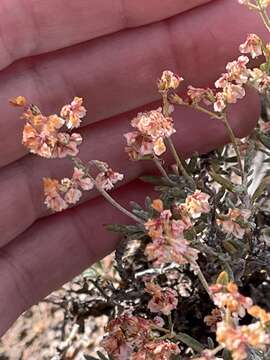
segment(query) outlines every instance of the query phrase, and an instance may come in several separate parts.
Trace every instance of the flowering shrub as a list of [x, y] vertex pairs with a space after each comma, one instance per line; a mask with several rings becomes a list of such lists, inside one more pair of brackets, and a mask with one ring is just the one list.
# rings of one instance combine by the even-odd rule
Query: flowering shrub
[[[170, 71], [164, 71], [158, 83], [158, 90], [162, 98], [162, 107], [139, 114], [131, 121], [132, 130], [124, 135], [127, 144], [125, 150], [131, 161], [153, 161], [162, 176], [146, 176], [142, 179], [153, 184], [157, 194], [155, 199], [147, 198], [144, 207], [132, 202], [132, 211], [123, 207], [108, 192], [124, 177], [103, 161], [95, 160], [85, 163], [78, 157], [82, 136], [72, 130], [79, 127], [86, 114], [82, 99], [77, 97], [57, 114], [45, 116], [37, 106], [27, 104], [27, 100], [22, 96], [12, 99], [13, 105], [25, 108], [22, 117], [25, 121], [22, 141], [31, 153], [48, 158], [69, 158], [73, 164], [73, 173], [70, 178], [58, 179], [44, 178], [45, 205], [54, 212], [62, 211], [78, 203], [81, 199], [83, 192], [95, 189], [108, 201], [132, 220], [132, 225], [107, 225], [108, 230], [119, 233], [123, 239], [117, 248], [113, 273], [109, 278], [99, 276], [91, 280], [99, 294], [108, 303], [110, 318], [102, 344], [110, 360], [138, 360], [195, 359], [199, 360], [232, 359], [270, 359], [270, 292], [269, 205], [269, 176], [265, 173], [258, 185], [255, 180], [254, 165], [259, 153], [263, 154], [265, 163], [269, 162], [270, 148], [270, 123], [265, 118], [260, 120], [257, 127], [249, 137], [240, 140], [235, 137], [228, 118], [229, 106], [244, 98], [247, 86], [254, 88], [267, 100], [270, 88], [270, 43], [266, 43], [255, 34], [249, 34], [246, 40], [239, 48], [241, 55], [235, 60], [228, 63], [225, 71], [215, 83], [213, 89], [188, 87], [185, 95], [178, 95], [184, 79]], [[173, 142], [173, 135], [176, 131], [173, 119], [174, 106], [184, 106], [208, 114], [211, 121], [222, 122], [226, 129], [231, 144], [200, 157], [196, 154], [186, 161], [177, 151]], [[270, 20], [267, 13], [270, 0], [239, 0], [238, 2], [259, 13], [266, 27], [270, 32]], [[162, 155], [167, 152], [172, 154], [174, 164], [165, 164]], [[258, 67], [249, 67], [250, 57], [257, 60]]]

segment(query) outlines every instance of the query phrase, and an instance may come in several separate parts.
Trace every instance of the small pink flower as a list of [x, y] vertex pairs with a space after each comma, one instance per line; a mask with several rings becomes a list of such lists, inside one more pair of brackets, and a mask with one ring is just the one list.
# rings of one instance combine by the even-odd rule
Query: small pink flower
[[169, 137], [176, 132], [175, 131], [172, 118], [168, 117], [164, 117], [162, 113], [162, 109], [161, 108], [144, 113], [139, 113], [131, 122], [132, 127], [136, 128], [136, 131], [125, 134], [125, 137], [127, 141], [127, 146], [126, 150], [132, 160], [139, 160], [145, 156], [154, 154], [159, 156], [165, 152], [166, 150], [164, 139]]
[[76, 184], [78, 186], [83, 190], [88, 191], [93, 189], [94, 185], [91, 179], [88, 177], [87, 176], [83, 170], [76, 167], [74, 168], [74, 172], [72, 178], [72, 179]]
[[143, 318], [129, 315], [128, 314], [124, 314], [110, 321], [106, 329], [108, 333], [102, 341], [101, 345], [114, 360], [131, 360], [131, 354], [136, 350], [143, 347], [150, 339], [152, 322]]
[[104, 171], [100, 172], [95, 179], [97, 186], [107, 191], [108, 191], [114, 188], [114, 185], [118, 182], [123, 180], [124, 176], [124, 175], [117, 172], [115, 172], [111, 169], [109, 168]]
[[229, 74], [227, 73], [223, 73], [221, 77], [215, 82], [215, 87], [218, 88], [223, 88], [228, 84], [229, 80]]
[[172, 72], [167, 70], [168, 71], [164, 71], [162, 75], [160, 80], [158, 82], [158, 87], [161, 93], [168, 90], [171, 89], [177, 89], [180, 84], [184, 79], [181, 77], [177, 75]]
[[90, 190], [93, 188], [93, 184], [90, 178], [86, 176], [83, 170], [75, 167], [73, 175], [71, 179], [67, 178], [62, 179], [60, 183], [57, 179], [43, 178], [44, 185], [45, 203], [49, 209], [55, 212], [59, 212], [67, 208], [68, 204], [75, 205], [81, 198], [82, 194], [82, 190]]
[[43, 178], [44, 188], [45, 200], [44, 202], [46, 206], [50, 209], [55, 212], [60, 212], [66, 209], [68, 206], [66, 202], [62, 197], [60, 194], [61, 188], [60, 184], [58, 180], [47, 178]]
[[180, 265], [185, 265], [196, 262], [198, 258], [199, 251], [191, 247], [190, 246], [188, 241], [184, 239], [175, 239], [171, 238], [167, 240], [163, 238], [157, 238], [152, 240], [146, 247], [145, 252], [146, 257], [147, 256], [148, 260], [152, 262], [154, 267], [157, 267], [174, 262]]
[[264, 93], [270, 86], [270, 76], [258, 68], [254, 68], [253, 70], [250, 70], [250, 76], [249, 81], [260, 93]]
[[187, 94], [190, 98], [192, 102], [196, 104], [201, 102], [202, 100], [206, 105], [210, 105], [214, 98], [214, 95], [211, 89], [195, 88], [192, 86], [188, 86], [188, 90]]
[[148, 137], [144, 136], [139, 132], [138, 131], [134, 131], [132, 132], [127, 133], [123, 136], [125, 137], [127, 141], [127, 145], [125, 149], [125, 150], [128, 154], [130, 159], [134, 161], [137, 161], [142, 159], [145, 157], [153, 155], [153, 144], [152, 140]]
[[71, 103], [72, 104], [66, 105], [62, 108], [60, 115], [66, 120], [66, 125], [68, 129], [78, 128], [80, 125], [82, 117], [83, 119], [86, 115], [86, 110], [84, 106], [82, 106], [83, 100], [82, 98], [76, 97], [75, 97]]
[[217, 341], [231, 352], [233, 360], [246, 360], [248, 357], [248, 352], [249, 348], [254, 348], [264, 350], [266, 349], [266, 345], [269, 345], [270, 341], [270, 336], [264, 330], [259, 322], [253, 323], [249, 325], [238, 326], [224, 321], [217, 324]]
[[[173, 219], [171, 210], [163, 210], [163, 204], [159, 203], [158, 205], [159, 213], [158, 217], [150, 219], [144, 224], [149, 236], [153, 240], [146, 246], [145, 253], [149, 261], [152, 261], [154, 266], [162, 265], [173, 262], [183, 265], [191, 262], [195, 262], [198, 256], [198, 251], [189, 246], [188, 242], [184, 237], [184, 231], [188, 229], [192, 226], [190, 219], [185, 214], [181, 219], [177, 220]], [[156, 202], [153, 205], [155, 209], [157, 204]], [[179, 211], [176, 206], [176, 211]], [[181, 214], [183, 213], [181, 208]]]
[[153, 142], [153, 149], [154, 153], [158, 156], [162, 155], [166, 150], [166, 146], [162, 137], [159, 138]]
[[57, 115], [51, 115], [47, 117], [44, 116], [33, 107], [29, 107], [23, 114], [22, 118], [26, 120], [26, 123], [24, 127], [22, 143], [28, 148], [30, 152], [46, 158], [53, 158], [57, 157], [62, 158], [69, 155], [74, 156], [78, 154], [78, 145], [80, 145], [82, 141], [81, 135], [75, 133], [71, 134], [64, 132], [59, 132], [65, 123], [65, 120]]
[[65, 201], [69, 204], [76, 204], [80, 199], [82, 195], [82, 193], [79, 189], [75, 188], [72, 187], [70, 190], [68, 190], [64, 197]]
[[224, 95], [223, 92], [218, 92], [216, 95], [216, 100], [214, 104], [214, 111], [217, 112], [222, 112], [226, 107], [226, 100]]
[[235, 81], [236, 83], [241, 85], [246, 83], [249, 77], [249, 71], [246, 66], [250, 59], [246, 56], [241, 56], [236, 60], [228, 63], [226, 67], [226, 69], [228, 73], [229, 81]]
[[246, 315], [246, 311], [253, 305], [252, 299], [244, 296], [239, 293], [237, 285], [231, 282], [226, 285], [217, 284], [210, 286], [210, 290], [213, 296], [213, 300], [215, 305], [219, 308], [224, 310], [228, 309], [233, 316], [236, 317], [238, 316], [242, 318]]
[[239, 48], [240, 52], [244, 54], [248, 53], [249, 54], [250, 54], [252, 58], [255, 58], [261, 55], [262, 55], [262, 40], [255, 34], [249, 34], [245, 42], [246, 43], [241, 44]]
[[68, 133], [58, 133], [57, 138], [57, 142], [53, 150], [52, 157], [63, 158], [67, 156], [76, 156], [79, 152], [78, 146], [82, 143], [82, 138], [80, 134], [74, 133], [73, 132], [70, 136]]
[[131, 357], [130, 360], [166, 360], [171, 359], [173, 355], [178, 355], [180, 352], [178, 345], [168, 340], [160, 340], [156, 339], [158, 340], [152, 340], [146, 343], [138, 352], [134, 352]]
[[154, 141], [160, 138], [170, 137], [171, 135], [175, 133], [175, 129], [173, 127], [173, 122], [171, 118], [166, 117], [162, 114], [162, 110], [161, 108], [144, 113], [139, 113], [136, 118], [134, 118], [131, 122], [132, 127], [136, 128], [139, 132], [149, 137]]
[[154, 316], [156, 317], [153, 319], [154, 324], [159, 327], [161, 328], [164, 327], [165, 323], [165, 322], [162, 317], [158, 316]]
[[209, 213], [210, 209], [209, 203], [208, 201], [210, 196], [208, 194], [204, 193], [199, 190], [197, 190], [191, 195], [187, 196], [184, 206], [189, 214], [192, 218], [196, 218], [200, 217], [202, 213]]
[[241, 223], [246, 224], [251, 214], [250, 210], [244, 209], [240, 209], [237, 208], [233, 209], [229, 209], [229, 211], [227, 215], [226, 214], [226, 219], [217, 219], [217, 224], [222, 227], [223, 231], [228, 234], [231, 234], [237, 238], [242, 239], [244, 236], [248, 228], [248, 226], [243, 227], [243, 225], [239, 223]]
[[227, 103], [231, 104], [232, 103], [236, 103], [238, 99], [242, 99], [245, 95], [245, 91], [243, 87], [241, 85], [237, 85], [230, 83], [229, 83], [224, 87], [223, 92], [223, 94], [225, 99]]
[[148, 283], [147, 282], [145, 288], [147, 293], [149, 293], [152, 297], [153, 298], [149, 301], [148, 306], [149, 310], [154, 313], [163, 313], [164, 315], [168, 315], [170, 314], [172, 310], [176, 309], [178, 302], [177, 295], [176, 291], [170, 288], [167, 288], [163, 289], [158, 285], [152, 282]]

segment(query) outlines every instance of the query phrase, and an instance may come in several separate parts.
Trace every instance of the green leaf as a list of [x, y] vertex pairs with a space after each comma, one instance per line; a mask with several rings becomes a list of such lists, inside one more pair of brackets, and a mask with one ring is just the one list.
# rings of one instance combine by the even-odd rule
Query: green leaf
[[147, 176], [141, 176], [140, 179], [141, 180], [144, 182], [149, 183], [153, 185], [166, 185], [167, 183], [167, 181], [161, 177], [159, 176], [151, 176], [145, 175]]
[[230, 192], [234, 192], [234, 185], [229, 180], [218, 174], [217, 174], [212, 168], [210, 172], [209, 170], [209, 173], [213, 179], [214, 180], [218, 183], [224, 188], [230, 191]]
[[263, 145], [267, 148], [270, 149], [270, 136], [264, 135], [266, 134], [259, 133], [258, 136]]
[[216, 281], [216, 284], [225, 285], [227, 285], [229, 282], [230, 281], [228, 273], [225, 271], [224, 271], [220, 273]]
[[200, 353], [204, 350], [204, 346], [198, 341], [189, 335], [185, 333], [181, 333], [181, 332], [176, 334], [176, 338], [183, 343], [197, 352]]
[[252, 201], [255, 202], [263, 193], [266, 189], [269, 184], [270, 180], [270, 177], [268, 176], [266, 176], [261, 182], [256, 189], [252, 197]]
[[144, 227], [139, 225], [130, 225], [112, 224], [104, 224], [105, 229], [111, 232], [117, 233], [130, 239], [140, 239], [146, 235]]

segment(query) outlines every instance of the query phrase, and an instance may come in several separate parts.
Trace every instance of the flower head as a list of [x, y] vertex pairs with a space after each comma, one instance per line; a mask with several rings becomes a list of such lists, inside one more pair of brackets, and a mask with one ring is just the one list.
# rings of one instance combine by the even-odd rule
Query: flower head
[[210, 105], [214, 98], [214, 95], [212, 90], [211, 89], [197, 88], [196, 88], [192, 86], [188, 86], [188, 89], [187, 94], [193, 103], [197, 104], [201, 102], [202, 100], [206, 105]]
[[55, 114], [49, 116], [45, 116], [41, 114], [39, 109], [34, 106], [29, 106], [23, 114], [22, 117], [26, 122], [24, 126], [22, 144], [28, 148], [30, 152], [46, 158], [62, 158], [68, 156], [75, 156], [79, 153], [78, 146], [82, 143], [82, 138], [80, 134], [74, 133], [70, 134], [66, 132], [61, 131], [66, 121], [61, 117]]
[[180, 352], [178, 345], [168, 340], [154, 340], [147, 342], [138, 352], [134, 352], [129, 360], [166, 360], [171, 359], [173, 355], [178, 355]]
[[[173, 262], [180, 264], [187, 264], [196, 261], [199, 252], [191, 247], [190, 247], [189, 243], [184, 237], [184, 231], [190, 228], [192, 225], [189, 218], [185, 217], [182, 219], [176, 220], [174, 219], [170, 210], [162, 210], [163, 206], [159, 201], [158, 208], [160, 211], [159, 216], [148, 220], [144, 225], [148, 233], [152, 240], [146, 247], [145, 254], [148, 258], [149, 261], [153, 261], [153, 265], [157, 266]], [[156, 207], [156, 202], [153, 206]]]
[[258, 68], [255, 68], [249, 71], [250, 74], [249, 81], [251, 85], [261, 93], [263, 93], [270, 88], [270, 76], [268, 75], [263, 71]]
[[251, 214], [250, 210], [246, 209], [240, 209], [236, 208], [234, 209], [229, 209], [229, 211], [225, 218], [226, 219], [217, 219], [217, 224], [222, 227], [223, 231], [228, 234], [231, 234], [237, 238], [242, 239], [244, 236], [248, 228], [247, 223], [248, 220]]
[[167, 70], [168, 71], [164, 71], [161, 77], [162, 78], [158, 80], [158, 87], [160, 92], [168, 91], [170, 89], [177, 89], [180, 84], [184, 79], [181, 77], [177, 75], [172, 72]]
[[44, 190], [45, 200], [45, 205], [50, 209], [55, 212], [60, 212], [68, 208], [68, 205], [75, 205], [80, 199], [82, 195], [82, 190], [91, 190], [94, 185], [89, 177], [85, 173], [82, 169], [75, 167], [73, 175], [71, 179], [65, 178], [60, 181], [55, 179], [47, 178], [43, 179]]
[[166, 117], [162, 114], [162, 110], [161, 108], [144, 113], [139, 113], [131, 122], [132, 127], [136, 128], [136, 131], [129, 133], [125, 134], [125, 139], [126, 137], [128, 147], [126, 149], [132, 159], [137, 160], [141, 158], [146, 155], [156, 154], [155, 155], [159, 156], [166, 151], [166, 147], [164, 142], [165, 138], [169, 137], [176, 132], [175, 131], [172, 118]]
[[209, 213], [210, 209], [209, 203], [208, 201], [210, 196], [207, 194], [199, 190], [197, 190], [192, 194], [187, 196], [186, 200], [184, 204], [180, 204], [180, 206], [184, 212], [185, 211], [190, 216], [195, 219], [201, 216], [202, 213]]
[[126, 138], [127, 144], [125, 150], [128, 154], [130, 159], [134, 161], [137, 161], [142, 159], [147, 156], [152, 156], [153, 152], [153, 144], [152, 140], [148, 137], [143, 135], [139, 132], [138, 131], [135, 131], [127, 133], [123, 136]]
[[111, 169], [107, 163], [99, 161], [94, 161], [94, 162], [96, 166], [100, 171], [95, 180], [97, 186], [102, 189], [106, 191], [108, 191], [114, 188], [114, 185], [118, 182], [123, 180], [124, 176], [124, 175], [117, 172], [115, 172]]
[[[226, 67], [228, 77], [227, 80], [231, 82], [234, 81], [238, 84], [241, 84], [239, 85], [245, 84], [248, 80], [249, 75], [249, 71], [246, 66], [249, 62], [249, 58], [246, 56], [239, 56], [237, 60], [228, 63]], [[223, 87], [227, 86], [226, 85], [226, 83], [225, 86], [221, 86]]]
[[232, 315], [237, 316], [244, 317], [246, 313], [246, 310], [250, 309], [253, 304], [252, 299], [244, 296], [239, 293], [237, 285], [231, 282], [226, 285], [217, 284], [210, 286], [210, 290], [213, 295], [214, 304], [221, 309], [228, 309]]
[[255, 34], [249, 34], [245, 42], [246, 43], [241, 44], [239, 48], [240, 52], [244, 54], [250, 54], [252, 58], [255, 58], [261, 55], [262, 55], [262, 40]]
[[115, 360], [129, 360], [131, 355], [135, 349], [142, 348], [147, 341], [149, 341], [150, 336], [151, 332], [151, 326], [153, 323], [143, 318], [124, 314], [110, 321], [106, 329], [108, 333], [103, 339], [101, 344], [106, 351]]
[[265, 346], [270, 343], [270, 337], [264, 330], [261, 326], [259, 322], [253, 323], [249, 325], [237, 326], [221, 321], [223, 322], [218, 323], [217, 330], [217, 341], [222, 345], [226, 347], [231, 352], [233, 360], [246, 360], [248, 357], [248, 350], [250, 347], [258, 349], [265, 349]]
[[145, 288], [147, 293], [149, 293], [152, 297], [148, 304], [148, 307], [152, 313], [162, 313], [165, 315], [169, 315], [173, 309], [174, 310], [177, 306], [178, 302], [177, 295], [176, 291], [170, 288], [166, 288], [164, 289], [162, 288], [158, 285], [153, 282], [149, 282], [148, 284], [147, 282]]
[[27, 103], [27, 101], [25, 97], [23, 96], [17, 96], [19, 97], [14, 97], [9, 100], [10, 103], [15, 106], [20, 107], [24, 107]]
[[83, 119], [86, 115], [86, 110], [84, 106], [82, 106], [83, 102], [83, 98], [75, 97], [71, 103], [72, 104], [65, 105], [61, 110], [60, 115], [65, 119], [67, 128], [69, 129], [78, 128], [80, 125], [82, 117]]

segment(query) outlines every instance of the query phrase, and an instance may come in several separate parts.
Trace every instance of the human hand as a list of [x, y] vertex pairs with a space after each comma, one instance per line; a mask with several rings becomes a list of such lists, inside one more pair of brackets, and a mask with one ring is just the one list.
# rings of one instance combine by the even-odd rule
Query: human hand
[[[238, 5], [235, 0], [191, 0], [187, 1], [169, 0], [165, 2], [160, 0], [137, 1], [79, 0], [73, 3], [62, 0], [35, 1], [27, 0], [23, 2], [13, 0], [0, 4], [1, 22], [0, 64], [1, 70], [0, 104], [2, 111], [0, 122], [0, 235], [1, 256], [0, 265], [1, 280], [0, 297], [0, 332], [4, 332], [20, 313], [91, 264], [114, 249], [117, 239], [103, 229], [102, 224], [128, 221], [94, 193], [84, 204], [59, 214], [49, 216], [43, 204], [42, 176], [63, 177], [70, 172], [70, 164], [66, 161], [49, 161], [27, 155], [21, 144], [22, 124], [7, 104], [7, 98], [21, 94], [40, 106], [43, 112], [53, 113], [76, 95], [85, 97], [88, 116], [81, 131], [84, 139], [80, 154], [83, 160], [98, 158], [107, 162], [115, 169], [125, 174], [125, 183], [114, 194], [124, 204], [131, 200], [141, 201], [149, 190], [135, 179], [145, 171], [143, 162], [133, 163], [129, 162], [123, 150], [124, 142], [122, 134], [127, 131], [129, 121], [139, 110], [152, 108], [159, 97], [154, 84], [164, 69], [169, 69], [185, 77], [187, 83], [196, 86], [210, 86], [223, 70], [226, 63], [238, 56], [238, 45], [244, 41], [247, 33], [254, 32], [264, 36], [265, 32], [257, 15]], [[174, 112], [177, 133], [174, 138], [182, 154], [187, 155], [195, 151], [206, 152], [225, 142], [226, 136], [222, 125], [200, 114], [181, 108]], [[237, 136], [243, 136], [251, 129], [259, 113], [259, 101], [253, 94], [248, 94], [245, 100], [232, 107], [230, 119]]]

